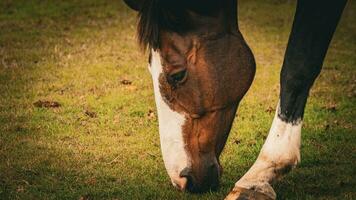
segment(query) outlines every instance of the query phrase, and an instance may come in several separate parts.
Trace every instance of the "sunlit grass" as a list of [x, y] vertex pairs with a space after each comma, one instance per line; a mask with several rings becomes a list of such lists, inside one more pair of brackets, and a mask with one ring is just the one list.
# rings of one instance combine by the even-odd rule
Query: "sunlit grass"
[[[221, 186], [217, 192], [195, 195], [178, 192], [170, 184], [161, 159], [152, 85], [147, 66], [147, 56], [140, 52], [135, 40], [135, 13], [126, 8], [122, 2], [83, 0], [54, 2], [33, 0], [29, 1], [0, 1], [0, 199], [77, 199], [81, 198], [100, 199], [222, 199], [254, 161], [268, 132], [273, 116], [273, 110], [277, 104], [279, 87], [279, 72], [293, 17], [295, 1], [267, 1], [260, 2], [240, 1], [240, 27], [256, 58], [257, 70], [255, 81], [240, 107], [226, 147], [221, 158], [224, 169]], [[279, 183], [274, 186], [280, 199], [356, 199], [355, 188], [355, 125], [356, 36], [355, 9], [356, 4], [349, 2], [327, 56], [322, 74], [318, 79], [312, 91], [305, 117], [302, 147], [302, 164]], [[57, 101], [62, 105], [58, 108], [37, 108], [32, 104], [39, 100]], [[132, 81], [129, 85], [122, 84], [122, 80]]]

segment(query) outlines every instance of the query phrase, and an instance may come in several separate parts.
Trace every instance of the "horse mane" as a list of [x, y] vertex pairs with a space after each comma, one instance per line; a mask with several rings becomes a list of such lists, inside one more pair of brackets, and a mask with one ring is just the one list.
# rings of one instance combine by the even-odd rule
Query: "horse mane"
[[152, 48], [156, 50], [159, 46], [160, 42], [160, 34], [161, 30], [170, 31], [180, 33], [182, 33], [189, 29], [191, 26], [188, 19], [188, 14], [187, 9], [183, 0], [179, 1], [155, 0], [144, 0], [143, 4], [140, 9], [138, 14], [139, 20], [137, 28], [137, 33], [138, 41], [141, 47], [145, 50], [148, 48]]

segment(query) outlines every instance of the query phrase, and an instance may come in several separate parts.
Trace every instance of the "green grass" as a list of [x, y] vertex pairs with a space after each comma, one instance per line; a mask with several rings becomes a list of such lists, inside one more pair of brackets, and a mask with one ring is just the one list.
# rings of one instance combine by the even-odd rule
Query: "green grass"
[[[147, 55], [141, 54], [135, 40], [136, 15], [120, 1], [77, 0], [73, 1], [3, 0], [0, 4], [0, 199], [222, 199], [254, 161], [268, 132], [274, 113], [265, 111], [270, 107], [274, 108], [277, 102], [279, 87], [279, 73], [294, 13], [295, 2], [284, 0], [254, 1], [240, 0], [240, 27], [255, 55], [257, 63], [257, 74], [251, 89], [241, 104], [227, 144], [221, 158], [224, 169], [221, 186], [217, 192], [195, 195], [178, 192], [170, 184], [160, 153], [157, 118], [147, 114], [155, 109], [152, 85], [147, 67]], [[302, 148], [302, 162], [295, 170], [274, 186], [279, 199], [356, 199], [356, 146], [356, 55], [356, 2], [349, 1], [333, 40], [324, 64], [324, 68], [311, 93], [304, 121]], [[39, 100], [58, 101], [62, 106], [58, 108], [37, 108], [32, 104]], [[123, 78], [132, 81], [132, 85], [121, 85]], [[97, 116], [93, 118], [86, 115], [86, 111], [95, 112]], [[335, 105], [337, 110], [327, 109]]]

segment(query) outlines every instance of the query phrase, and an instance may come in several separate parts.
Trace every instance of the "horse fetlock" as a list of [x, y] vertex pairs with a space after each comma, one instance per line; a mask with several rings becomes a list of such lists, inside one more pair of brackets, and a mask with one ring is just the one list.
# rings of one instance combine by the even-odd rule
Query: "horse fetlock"
[[259, 159], [265, 164], [261, 165], [266, 170], [260, 169], [259, 171], [263, 171], [262, 175], [260, 172], [259, 176], [268, 177], [269, 177], [266, 181], [271, 183], [272, 181], [280, 179], [282, 177], [296, 167], [297, 165], [300, 161], [300, 156], [299, 151], [296, 151], [296, 152], [288, 154], [284, 154], [284, 155], [278, 157], [274, 157], [273, 159], [265, 157], [266, 156], [260, 156]]
[[269, 183], [265, 182], [255, 182], [251, 181], [253, 182], [244, 182], [246, 183], [239, 182], [235, 184], [235, 186], [225, 199], [226, 200], [272, 200], [276, 199], [276, 194], [275, 192]]

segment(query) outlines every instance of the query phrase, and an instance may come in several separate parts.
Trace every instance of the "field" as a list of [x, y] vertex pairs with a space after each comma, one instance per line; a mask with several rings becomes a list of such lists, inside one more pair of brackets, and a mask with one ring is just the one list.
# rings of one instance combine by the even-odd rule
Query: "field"
[[[279, 89], [279, 73], [294, 14], [295, 1], [283, 0], [253, 1], [239, 0], [239, 18], [241, 30], [255, 55], [257, 66], [257, 72], [253, 85], [242, 102], [221, 159], [224, 170], [220, 190], [197, 195], [179, 192], [172, 187], [166, 174], [160, 152], [157, 120], [151, 79], [147, 67], [147, 55], [139, 51], [135, 38], [136, 14], [125, 6], [122, 1], [68, 0], [63, 1], [35, 0], [1, 0], [0, 5], [0, 199], [222, 199], [255, 160], [268, 132], [277, 102]], [[274, 186], [279, 199], [356, 199], [356, 25], [356, 1], [349, 1], [328, 52], [321, 75], [317, 80], [311, 92], [305, 115], [302, 138], [302, 162], [295, 170]], [[47, 106], [45, 101], [58, 102]]]

